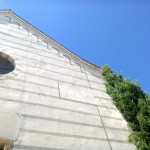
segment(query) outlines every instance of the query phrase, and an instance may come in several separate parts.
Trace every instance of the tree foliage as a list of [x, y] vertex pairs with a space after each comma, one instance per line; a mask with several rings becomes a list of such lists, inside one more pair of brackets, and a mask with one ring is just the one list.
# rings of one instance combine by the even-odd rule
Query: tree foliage
[[101, 69], [101, 72], [103, 76], [106, 81], [106, 85], [107, 93], [111, 96], [114, 103], [123, 115], [133, 132], [132, 133], [129, 137], [129, 141], [134, 143], [137, 147], [138, 150], [150, 150], [150, 98], [141, 88], [138, 83], [139, 82], [131, 82], [129, 79], [125, 78], [120, 74], [117, 75], [108, 65], [104, 65]]

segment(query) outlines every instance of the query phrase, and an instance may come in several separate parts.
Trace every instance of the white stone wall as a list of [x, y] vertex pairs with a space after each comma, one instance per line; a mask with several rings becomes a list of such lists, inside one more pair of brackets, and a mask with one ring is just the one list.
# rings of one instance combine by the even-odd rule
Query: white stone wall
[[29, 25], [23, 22], [10, 13], [2, 13], [0, 16], [0, 51], [10, 56], [15, 60], [16, 66], [15, 71], [1, 78], [0, 83], [0, 104], [2, 112], [12, 112], [20, 114], [20, 127], [15, 141], [13, 150], [30, 150], [34, 149], [39, 150], [60, 149], [79, 150], [133, 150], [136, 148], [127, 142], [127, 138], [130, 133], [126, 123], [121, 115], [112, 102], [110, 97], [106, 94], [105, 90], [104, 81], [101, 76], [98, 69], [94, 68], [67, 52], [61, 47], [60, 47], [55, 43], [49, 40]]

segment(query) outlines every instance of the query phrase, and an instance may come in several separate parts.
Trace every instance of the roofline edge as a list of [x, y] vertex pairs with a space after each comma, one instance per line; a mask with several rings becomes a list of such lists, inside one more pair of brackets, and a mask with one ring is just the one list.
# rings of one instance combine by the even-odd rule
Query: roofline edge
[[100, 67], [96, 65], [91, 63], [92, 62], [88, 62], [88, 61], [84, 59], [72, 52], [68, 49], [66, 48], [62, 45], [53, 39], [43, 32], [37, 28], [33, 25], [28, 22], [19, 16], [14, 12], [10, 9], [0, 9], [0, 14], [1, 12], [8, 13], [9, 13], [13, 15], [23, 22], [24, 23], [31, 27], [31, 28], [37, 32], [38, 32], [43, 36], [55, 44], [59, 47], [60, 47], [64, 50], [66, 51], [73, 56], [83, 62], [91, 67], [92, 67], [99, 70], [102, 69]]

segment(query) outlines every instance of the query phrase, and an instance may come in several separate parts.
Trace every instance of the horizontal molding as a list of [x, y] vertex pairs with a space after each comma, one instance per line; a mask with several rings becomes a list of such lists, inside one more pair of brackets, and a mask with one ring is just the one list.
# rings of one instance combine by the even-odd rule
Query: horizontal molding
[[[39, 134], [49, 135], [62, 137], [77, 138], [81, 139], [94, 140], [103, 141], [107, 141], [108, 143], [107, 137], [106, 139], [102, 138], [93, 137], [83, 136], [78, 135], [66, 134], [60, 133], [50, 132], [40, 131], [25, 129], [21, 129], [20, 132], [28, 133]], [[109, 139], [110, 142], [125, 143], [129, 143], [127, 141], [123, 140], [119, 140]]]
[[[34, 56], [39, 56], [39, 54], [35, 53], [34, 53], [31, 51], [27, 51], [21, 48], [16, 47], [18, 46], [14, 47], [16, 46], [11, 46], [6, 44], [2, 44], [1, 42], [1, 45], [13, 48], [23, 51], [29, 53], [36, 55]], [[33, 48], [31, 49], [36, 49], [42, 51], [44, 50], [33, 47], [25, 45], [26, 48], [30, 49]], [[58, 58], [61, 58], [59, 59], [56, 60], [59, 61], [61, 63], [62, 62], [68, 64], [70, 63], [67, 62], [60, 59], [62, 58], [57, 55], [55, 55], [59, 57]], [[48, 57], [40, 54], [42, 57], [46, 57], [46, 58], [51, 60], [55, 60], [56, 59], [52, 57]], [[13, 43], [24, 46], [24, 45], [16, 43], [16, 42], [11, 41], [7, 40], [8, 42]], [[5, 39], [0, 38], [0, 40], [6, 41], [5, 40]], [[72, 66], [73, 66], [74, 65], [72, 65]], [[71, 64], [70, 64], [70, 65], [71, 65]]]
[[[39, 67], [31, 65], [28, 64], [29, 67], [33, 67], [38, 69], [48, 71], [62, 75], [75, 78], [76, 79], [80, 79], [81, 80], [89, 82], [88, 81], [89, 81], [96, 84], [100, 85], [104, 85], [105, 84], [96, 82], [86, 79], [74, 76], [66, 74], [65, 74], [58, 72], [46, 69]], [[91, 89], [98, 90], [99, 91], [106, 92], [106, 91], [99, 89], [91, 87]], [[45, 78], [47, 77], [41, 76]], [[21, 65], [23, 64], [18, 64]], [[52, 65], [55, 66], [57, 65]], [[39, 75], [34, 75], [37, 76]], [[24, 63], [23, 65], [25, 65]], [[73, 69], [72, 71], [74, 71]], [[25, 70], [24, 72], [26, 72]], [[55, 80], [54, 78], [53, 80]], [[62, 67], [61, 66], [61, 68], [62, 68]], [[65, 67], [65, 69], [66, 69], [66, 68]], [[23, 71], [22, 70], [22, 72], [23, 72]], [[68, 83], [69, 83], [69, 82], [68, 81]], [[90, 84], [91, 83], [89, 83], [89, 84]], [[81, 86], [82, 86], [82, 85], [81, 84]]]
[[[66, 69], [72, 71], [83, 74], [84, 74], [86, 73], [76, 70], [74, 70], [68, 67], [62, 66], [57, 65], [59, 64], [53, 64], [49, 62], [45, 62], [45, 63], [50, 65], [55, 66]], [[39, 60], [31, 58], [30, 58], [16, 54], [15, 55], [17, 56], [28, 59], [35, 61], [38, 61], [36, 62], [37, 64]], [[52, 70], [47, 70], [50, 71]], [[83, 79], [82, 77], [81, 79]], [[35, 66], [34, 65], [34, 67], [35, 67]], [[92, 80], [92, 82], [93, 82], [93, 81]], [[99, 84], [100, 84], [100, 83], [99, 82]]]
[[[20, 35], [25, 37], [22, 38], [18, 37], [11, 34], [8, 34], [4, 32], [0, 31], [1, 34], [14, 38], [17, 40], [19, 40], [23, 42], [24, 41], [29, 43], [27, 44], [31, 44], [31, 42], [34, 44], [38, 45], [49, 50], [51, 50], [46, 46], [42, 45], [41, 43], [37, 41], [33, 41], [32, 39], [28, 40], [26, 40], [30, 37], [33, 38], [31, 36], [33, 35], [26, 35], [22, 34], [19, 32], [14, 31], [9, 29], [8, 32], [10, 31], [12, 33], [20, 34]], [[50, 53], [50, 54], [58, 56], [58, 54], [53, 53], [50, 51], [46, 51], [44, 48], [43, 51]], [[24, 46], [28, 46], [21, 43], [17, 42], [13, 42]], [[4, 29], [2, 26], [1, 29], [2, 27], [5, 31], [6, 30], [8, 29]], [[21, 30], [20, 28], [19, 30]]]
[[[45, 69], [41, 67], [30, 65], [28, 64], [27, 66], [33, 67], [38, 69], [47, 71], [55, 73], [66, 76], [72, 77], [76, 79], [80, 79], [88, 82], [88, 80], [83, 78], [77, 77], [75, 75], [73, 76], [74, 75], [64, 74], [59, 72], [46, 69]], [[21, 65], [26, 65], [24, 64], [20, 63], [22, 64], [18, 64]], [[54, 64], [53, 66], [55, 66]], [[38, 62], [37, 61], [37, 63], [38, 63]], [[61, 66], [61, 68], [62, 68], [62, 67]]]
[[[25, 50], [24, 50], [17, 47], [10, 46], [5, 44], [1, 44], [1, 45], [13, 48], [21, 50], [26, 52], [30, 52]], [[42, 55], [40, 56], [45, 57], [49, 58], [47, 59], [56, 60], [53, 58]], [[89, 80], [91, 82], [99, 84], [103, 84], [104, 83], [100, 83], [95, 81]], [[68, 69], [71, 70], [76, 71], [82, 73], [81, 71], [77, 71], [76, 69]], [[33, 53], [31, 50], [30, 53], [31, 53], [38, 56], [38, 54], [37, 53]], [[56, 61], [61, 61], [67, 63], [68, 64], [66, 61], [62, 61], [63, 60], [59, 59]], [[84, 80], [83, 78], [79, 78], [79, 79], [83, 79]], [[34, 60], [32, 58], [29, 59]], [[45, 62], [48, 64], [51, 64], [49, 63]], [[63, 67], [67, 69], [69, 68]], [[75, 78], [77, 77], [73, 76], [71, 77], [75, 77]], [[39, 49], [42, 51], [44, 50]], [[34, 59], [37, 61], [39, 60]], [[93, 76], [97, 77], [94, 75], [93, 75]], [[60, 58], [59, 55], [58, 57]], [[9, 41], [8, 39], [7, 41]], [[11, 40], [10, 42], [12, 42]], [[14, 41], [13, 43], [15, 43]], [[23, 57], [22, 55], [21, 57]], [[59, 65], [58, 67], [60, 67]], [[57, 71], [56, 73], [58, 73]], [[4, 39], [3, 38], [3, 40], [4, 40]], [[20, 45], [21, 45], [21, 44], [20, 43]], [[26, 46], [26, 45], [25, 44], [25, 46]], [[36, 49], [37, 49], [37, 48], [36, 47]], [[19, 55], [18, 54], [18, 56], [19, 56]], [[24, 58], [25, 58], [25, 57], [24, 56]], [[54, 72], [54, 71], [53, 70], [53, 72]], [[65, 73], [65, 75], [66, 75], [66, 74]]]
[[[71, 112], [82, 114], [93, 116], [99, 116], [99, 114], [88, 113], [86, 112], [74, 110], [70, 109], [64, 108], [53, 106], [41, 104], [40, 103], [38, 104], [39, 103], [34, 103], [23, 101], [13, 100], [6, 98], [0, 97], [0, 100], [4, 99], [4, 100], [18, 103], [27, 104], [31, 105], [44, 107], [53, 109], [62, 110], [66, 111]], [[112, 117], [101, 115], [102, 118], [107, 118], [117, 120], [122, 120], [124, 119]], [[105, 108], [107, 107], [103, 107], [101, 108]]]
[[[81, 73], [85, 73], [83, 72], [82, 72], [76, 69], [71, 69], [68, 67], [61, 66], [57, 64], [57, 66], [55, 63], [56, 66], [61, 67], [74, 71]], [[23, 50], [17, 47], [9, 46], [10, 45], [1, 44], [2, 46], [6, 46], [6, 47], [18, 49], [18, 50], [28, 52], [28, 51]], [[22, 57], [27, 58], [32, 60], [39, 61], [36, 59], [30, 58], [23, 56], [17, 54], [17, 55]], [[55, 65], [49, 62], [45, 62], [48, 64]], [[50, 60], [54, 60], [56, 59], [52, 59]], [[72, 66], [74, 65], [69, 65]], [[5, 49], [4, 47], [3, 49]], [[15, 54], [15, 55], [16, 55], [16, 54]]]
[[[12, 29], [8, 29], [4, 27], [1, 27], [2, 29], [10, 31], [10, 32], [16, 34], [14, 33], [19, 34], [22, 36], [25, 36], [22, 38], [18, 37], [11, 34], [8, 34], [1, 31], [0, 32], [1, 33], [14, 38], [28, 42], [31, 42], [31, 40], [28, 40], [28, 37], [31, 37], [32, 35], [36, 35], [30, 32], [27, 34], [22, 34], [22, 33], [17, 31], [17, 30], [22, 31], [22, 29], [21, 28], [17, 28], [17, 27], [12, 26], [10, 27], [15, 29], [15, 31]], [[43, 45], [41, 45], [41, 43], [37, 41], [32, 41], [33, 44], [37, 44], [38, 45], [43, 46], [43, 48], [47, 48], [47, 46]], [[51, 54], [56, 55], [57, 55], [57, 54], [50, 52]], [[0, 24], [7, 25], [3, 23], [2, 23]], [[48, 45], [50, 45], [49, 42]], [[44, 42], [43, 39], [42, 41]]]
[[[72, 85], [73, 84], [79, 87], [89, 88], [88, 89], [91, 89], [90, 88], [91, 87], [84, 85], [86, 86], [79, 84], [77, 84], [72, 82], [68, 82], [64, 80], [60, 80], [58, 79], [60, 78], [56, 79], [49, 77], [44, 76], [36, 74], [33, 74], [26, 71], [21, 71], [20, 69], [20, 72], [25, 73], [29, 75], [39, 77], [44, 79], [48, 79], [52, 81], [52, 80], [55, 81], [64, 83]], [[26, 81], [26, 82], [35, 84], [40, 85], [47, 86], [48, 87], [52, 87], [52, 88], [54, 87], [44, 84], [37, 83], [39, 84], [35, 83], [37, 82]], [[24, 80], [20, 80], [19, 78], [14, 78], [18, 75], [16, 74], [17, 75], [13, 78], [11, 78], [17, 81], [18, 80], [19, 81], [23, 81], [24, 83]], [[93, 88], [92, 89], [94, 90], [104, 92], [104, 91]], [[77, 79], [81, 79], [79, 80], [86, 81], [87, 83], [88, 85], [88, 81], [86, 80], [84, 80], [79, 78], [75, 78]], [[6, 79], [8, 78], [4, 79], [2, 80], [8, 80]], [[41, 70], [45, 70], [43, 69], [41, 68]], [[56, 73], [54, 72], [50, 71], [53, 73]], [[59, 75], [63, 75], [65, 74], [61, 74]], [[71, 77], [74, 78], [76, 77]], [[54, 88], [56, 88], [55, 86]]]
[[31, 146], [22, 145], [20, 144], [21, 145], [14, 144], [13, 146], [13, 150], [18, 149], [19, 150], [19, 149], [23, 150], [21, 149], [25, 150], [23, 149], [30, 150], [68, 150], [66, 149], [62, 149], [58, 148], [60, 149], [52, 148], [47, 148], [43, 147]]
[[[11, 22], [12, 17], [9, 21], [4, 18], [8, 16], [3, 16], [3, 18], [0, 18], [0, 21], [5, 21], [5, 24], [4, 22], [0, 22], [1, 24], [8, 25], [9, 23], [11, 27], [15, 29], [18, 29], [18, 27], [14, 26], [11, 25], [15, 23], [13, 22]], [[16, 21], [15, 20], [15, 22], [16, 22]], [[6, 23], [7, 23], [8, 24], [6, 24]]]
[[[78, 122], [73, 121], [69, 121], [60, 119], [57, 119], [45, 117], [33, 116], [34, 115], [21, 114], [22, 117], [36, 119], [45, 120], [49, 121], [53, 121], [63, 123], [71, 124], [76, 125], [80, 125], [89, 127], [100, 128], [104, 128], [104, 126], [102, 125], [103, 126], [91, 124]], [[130, 132], [131, 130], [124, 129], [120, 128], [109, 127], [105, 126], [105, 129], [109, 129], [117, 131], [123, 131]]]
[[[17, 44], [25, 47], [29, 49], [31, 49], [31, 48], [35, 50], [35, 52], [38, 51], [43, 51], [51, 54], [58, 57], [56, 57], [57, 59], [57, 61], [63, 62], [68, 64], [70, 62], [68, 62], [61, 60], [61, 56], [60, 58], [59, 55], [60, 54], [56, 54], [49, 52], [51, 51], [49, 48], [49, 51], [45, 51], [44, 49], [36, 48], [38, 47], [33, 47], [31, 43], [31, 45], [27, 45], [21, 44], [24, 42], [22, 41], [22, 43], [19, 43], [11, 40], [7, 39], [7, 41], [8, 42]], [[31, 51], [27, 51], [24, 49], [19, 48], [16, 46], [17, 47], [11, 46], [13, 48], [19, 49], [26, 52], [30, 52], [30, 53], [38, 56], [38, 54]], [[6, 35], [7, 36], [11, 36], [11, 37], [16, 38], [16, 41], [17, 41], [17, 39], [18, 39], [21, 40], [20, 38], [17, 38], [14, 36], [13, 37], [12, 35], [1, 32], [0, 33]], [[41, 56], [49, 59], [55, 60], [55, 58], [51, 57], [49, 57], [45, 55], [40, 54]], [[6, 39], [2, 38], [0, 38], [1, 40], [5, 41]], [[40, 46], [44, 46], [43, 47], [45, 46], [39, 44]], [[39, 45], [37, 43], [33, 43], [35, 44]], [[3, 45], [8, 46], [8, 45], [3, 44]], [[60, 59], [58, 59], [59, 57]]]
[[[73, 84], [73, 83], [65, 81], [54, 79], [50, 77], [41, 76], [41, 75], [34, 74], [24, 71], [21, 70], [22, 73], [25, 73], [30, 75], [39, 77], [44, 78], [51, 80], [54, 80], [55, 81], [64, 83], [69, 84]], [[77, 87], [82, 87], [95, 90], [98, 91], [105, 92], [105, 91], [98, 89], [91, 87], [93, 88], [86, 86], [74, 83], [74, 85], [79, 86]], [[28, 83], [33, 83], [34, 84], [46, 86], [51, 88], [55, 88], [57, 87], [47, 86], [49, 85], [39, 84], [38, 82], [38, 84], [34, 82], [29, 81], [25, 81]], [[82, 79], [77, 77], [71, 76], [72, 77], [76, 79], [81, 79], [79, 80], [87, 81], [88, 84], [88, 80]], [[23, 81], [24, 83], [24, 80], [21, 80], [17, 78], [17, 79], [14, 78], [16, 77], [12, 78], [12, 79], [18, 81], [16, 80], [20, 81]], [[61, 75], [70, 76], [68, 75], [67, 75], [55, 72], [51, 71], [50, 72], [56, 73]], [[40, 68], [39, 69], [48, 71], [50, 71], [42, 68], [36, 67], [34, 67], [36, 68]], [[7, 80], [6, 78], [5, 80]], [[97, 84], [99, 84], [98, 82]]]
[[[37, 85], [39, 85], [49, 88], [58, 89], [58, 87], [51, 86], [39, 83], [29, 81], [25, 80], [26, 81], [16, 78], [11, 78], [11, 81], [9, 78], [10, 83], [12, 81], [16, 81], [29, 83]], [[7, 80], [6, 78], [5, 80]], [[9, 85], [9, 82], [8, 83]]]
[[[50, 95], [52, 96], [48, 95], [45, 94], [45, 96], [49, 97], [50, 98], [59, 98], [63, 100], [75, 102], [84, 104], [89, 105], [101, 107], [107, 108], [102, 105], [98, 105], [97, 103], [97, 105], [90, 103], [88, 103], [80, 101], [74, 100], [63, 98], [58, 97], [54, 96]], [[37, 93], [35, 92], [23, 90], [23, 91], [19, 89], [12, 88], [8, 87], [4, 87], [0, 86], [5, 89], [11, 89], [17, 91], [30, 93], [35, 94], [40, 94], [42, 93]], [[113, 110], [117, 110], [117, 109], [110, 107], [106, 107]]]
[[[80, 125], [88, 126], [92, 127], [103, 128], [103, 126], [90, 124], [86, 123], [83, 123], [64, 120], [51, 118], [46, 117], [42, 117], [36, 116], [25, 114], [19, 114], [22, 116], [28, 118], [34, 118], [44, 120], [55, 121], [65, 123]], [[4, 99], [4, 100], [18, 103], [23, 104], [27, 104], [31, 105], [44, 107], [48, 108], [53, 109], [61, 110], [70, 112], [82, 114], [91, 116], [95, 116], [99, 117], [99, 115], [87, 113], [85, 112], [77, 111], [66, 109], [65, 109], [58, 107], [51, 106], [40, 104], [31, 103], [27, 102], [24, 103], [24, 101], [14, 101], [13, 99], [13, 101], [9, 99]], [[109, 127], [105, 126], [106, 129], [111, 129], [119, 131], [131, 131], [126, 129], [114, 127]], [[105, 116], [103, 116], [101, 115], [102, 120], [104, 118], [108, 119], [107, 118], [109, 119], [118, 120], [124, 121], [123, 120], [123, 119], [116, 118]], [[0, 98], [1, 100], [1, 96]]]
[[13, 15], [26, 26], [28, 26], [32, 31], [33, 29], [34, 33], [36, 33], [40, 35], [41, 38], [41, 36], [47, 41], [48, 39], [48, 43], [56, 44], [57, 47], [62, 49], [63, 51], [68, 52], [73, 58], [74, 56], [76, 60], [77, 59], [84, 63], [85, 64], [86, 64], [91, 67], [92, 67], [97, 70], [99, 70], [99, 68], [98, 67], [91, 64], [86, 61], [85, 61], [71, 52], [60, 44], [58, 43], [54, 40], [46, 35], [42, 32], [40, 31], [36, 28], [30, 24], [26, 22], [22, 19], [13, 13], [9, 11], [5, 11], [7, 10], [1, 12], [6, 13], [10, 13], [8, 14]]
[[[35, 74], [29, 73], [25, 71], [20, 71], [23, 73], [30, 74], [28, 75], [33, 75], [38, 77], [45, 78], [51, 80], [57, 81], [59, 84], [59, 82], [68, 84], [72, 85], [73, 83], [65, 81], [54, 79], [50, 77], [47, 77]], [[75, 86], [82, 87], [90, 89], [90, 87], [82, 85], [76, 84], [74, 84]], [[16, 78], [16, 80], [17, 80], [17, 79]], [[27, 80], [27, 82], [28, 82], [28, 81]]]
[[[104, 127], [102, 126], [92, 124], [84, 123], [73, 121], [64, 120], [60, 119], [56, 119], [48, 117], [43, 117], [37, 116], [33, 115], [35, 116], [26, 114], [20, 114], [22, 117], [36, 119], [45, 120], [49, 121], [53, 121], [61, 123], [64, 123], [76, 125], [80, 125], [89, 127], [102, 128]], [[113, 128], [107, 127], [110, 129], [111, 129]]]
[[4, 99], [5, 101], [16, 102], [17, 103], [28, 104], [36, 106], [40, 106], [48, 108], [62, 110], [72, 112], [83, 114], [93, 116], [100, 116], [97, 114], [98, 115], [95, 114], [82, 111], [79, 111], [65, 108], [53, 106], [41, 104], [42, 103], [33, 103], [24, 101], [12, 100], [13, 99], [4, 98], [0, 96], [0, 100]]
[[[3, 32], [0, 32], [1, 33], [6, 35], [7, 36], [11, 36], [11, 37], [19, 39], [27, 42], [31, 42], [31, 41], [27, 40], [29, 38], [20, 38], [16, 36], [10, 35], [12, 34], [7, 34]], [[27, 35], [22, 34], [19, 32], [12, 30], [14, 31], [10, 31], [24, 36], [31, 36], [29, 34]], [[45, 47], [44, 48], [50, 49], [45, 46], [40, 44], [40, 43], [32, 41], [33, 42], [32, 43]], [[50, 51], [42, 50], [49, 53], [50, 53], [54, 55], [59, 55], [57, 54], [53, 53]], [[14, 30], [19, 29], [13, 26], [11, 27], [16, 29]], [[99, 78], [99, 76], [95, 75], [94, 76]], [[3, 29], [8, 30], [6, 29], [2, 27]], [[29, 33], [31, 34], [33, 33], [30, 33], [30, 30]], [[18, 30], [23, 30], [21, 29], [20, 29]], [[50, 45], [49, 42], [48, 45]]]
[[26, 129], [21, 129], [20, 132], [22, 132], [27, 133], [25, 132], [30, 133], [35, 133], [39, 134], [50, 135], [62, 137], [67, 137], [78, 138], [83, 139], [96, 140], [107, 141], [107, 139], [94, 137], [87, 136], [83, 136], [70, 134], [59, 133], [51, 132], [41, 131]]
[[[44, 51], [49, 53], [58, 56], [60, 58], [57, 54], [51, 53], [50, 50], [49, 51], [46, 51], [42, 49], [38, 49], [42, 51]], [[11, 36], [18, 39], [21, 39], [14, 36], [2, 32], [0, 32], [1, 33], [9, 36]], [[49, 57], [42, 55], [41, 56], [49, 58], [49, 59], [52, 59], [55, 60], [54, 58]], [[25, 51], [25, 50], [15, 47], [16, 49], [19, 49], [26, 52], [29, 52], [29, 51]], [[69, 63], [65, 61], [58, 59], [58, 61], [61, 61], [65, 63]], [[23, 46], [27, 46], [27, 45], [24, 45], [22, 43], [17, 43], [17, 44], [23, 45]], [[84, 73], [80, 71], [77, 71], [77, 70], [73, 70], [81, 73]], [[36, 53], [33, 53], [30, 51], [30, 53], [37, 55]], [[13, 41], [9, 41], [14, 43], [16, 43], [16, 42]], [[99, 78], [99, 76], [93, 75], [94, 76]], [[39, 44], [41, 46], [39, 43], [35, 43], [35, 44]], [[8, 45], [5, 45], [5, 46], [8, 46]], [[91, 81], [91, 82], [94, 82], [94, 81]], [[4, 38], [3, 40], [5, 40]], [[9, 40], [7, 40], [8, 42]], [[37, 50], [38, 48], [36, 48]], [[101, 84], [100, 82], [99, 84]], [[35, 49], [34, 47], [33, 47]], [[23, 39], [24, 40], [24, 39]], [[34, 43], [34, 42], [33, 42]], [[10, 46], [9, 46], [10, 47]], [[43, 46], [44, 47], [44, 46]], [[13, 47], [14, 48], [14, 47]], [[67, 68], [68, 69], [68, 68]], [[71, 69], [70, 69], [71, 70]], [[90, 75], [90, 74], [89, 74]], [[96, 83], [97, 83], [97, 82]]]
[[[44, 94], [40, 92], [40, 89], [39, 92], [30, 91], [23, 89], [14, 88], [13, 86], [13, 88], [8, 86], [2, 86], [1, 84], [1, 88], [10, 89], [17, 91], [25, 92], [30, 93], [41, 95], [42, 95]], [[60, 98], [52, 95], [48, 95], [44, 93], [45, 96], [49, 97], [53, 97]]]

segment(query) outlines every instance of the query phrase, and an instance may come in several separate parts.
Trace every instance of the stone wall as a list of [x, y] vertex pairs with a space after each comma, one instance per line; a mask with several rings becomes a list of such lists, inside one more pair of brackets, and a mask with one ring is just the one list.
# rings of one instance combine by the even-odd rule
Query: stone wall
[[125, 121], [120, 113], [113, 104], [110, 97], [106, 93], [103, 79], [98, 69], [73, 56], [55, 43], [49, 40], [35, 29], [12, 14], [7, 12], [0, 15], [0, 51], [10, 56], [14, 59], [16, 65], [15, 70], [7, 75], [0, 77], [0, 99], [1, 111], [4, 112], [18, 113], [20, 117], [20, 124], [19, 131], [13, 144], [14, 146], [13, 150], [25, 150], [29, 149], [44, 150], [56, 149], [87, 150], [132, 150], [136, 148], [127, 142], [127, 138], [130, 132]]

